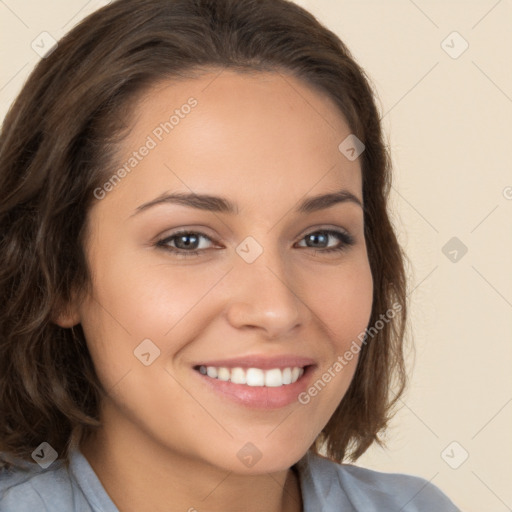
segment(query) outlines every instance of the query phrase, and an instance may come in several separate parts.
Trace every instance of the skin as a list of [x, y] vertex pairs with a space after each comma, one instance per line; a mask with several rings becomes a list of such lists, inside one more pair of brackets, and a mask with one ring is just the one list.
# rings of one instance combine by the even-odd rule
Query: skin
[[[163, 120], [193, 96], [199, 102], [128, 175], [89, 211], [86, 253], [92, 276], [93, 293], [75, 302], [57, 321], [63, 328], [81, 322], [99, 378], [109, 394], [101, 405], [102, 429], [80, 447], [120, 512], [145, 511], [302, 511], [301, 491], [296, 473], [290, 469], [306, 452], [335, 410], [347, 390], [356, 368], [357, 354], [306, 406], [296, 402], [275, 410], [260, 410], [239, 405], [202, 385], [192, 367], [193, 363], [237, 356], [294, 354], [314, 358], [316, 365], [311, 382], [316, 382], [367, 326], [370, 319], [373, 285], [364, 236], [363, 208], [353, 202], [344, 202], [316, 212], [299, 215], [293, 210], [304, 197], [346, 189], [363, 201], [360, 160], [349, 161], [337, 148], [351, 130], [330, 98], [290, 75], [282, 73], [240, 73], [226, 70], [207, 73], [194, 79], [156, 84], [136, 105], [131, 131], [121, 145], [117, 156], [120, 167]], [[238, 214], [214, 213], [174, 204], [157, 205], [132, 216], [137, 207], [165, 193], [178, 191], [223, 196], [238, 204]], [[183, 258], [154, 245], [183, 227], [210, 237], [200, 239], [201, 255]], [[322, 228], [345, 231], [354, 237], [354, 244], [337, 253], [322, 253], [322, 247], [341, 245], [338, 238], [331, 236], [318, 248], [305, 236]], [[146, 367], [134, 355], [135, 348], [147, 337], [160, 349], [160, 356]], [[262, 246], [263, 253], [250, 265], [235, 250], [250, 235]], [[249, 441], [262, 453], [262, 458], [250, 469], [241, 463], [236, 453]], [[179, 240], [167, 243], [176, 249]]]

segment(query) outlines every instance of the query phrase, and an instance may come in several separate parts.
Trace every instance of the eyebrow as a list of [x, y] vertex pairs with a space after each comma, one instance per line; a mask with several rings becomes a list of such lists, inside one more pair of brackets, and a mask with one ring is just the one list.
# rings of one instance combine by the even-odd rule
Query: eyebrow
[[[137, 207], [131, 217], [154, 206], [164, 204], [176, 204], [211, 212], [233, 214], [239, 214], [238, 205], [223, 197], [204, 194], [186, 193], [166, 193], [152, 200]], [[295, 210], [297, 213], [306, 214], [329, 208], [340, 203], [353, 203], [358, 205], [363, 208], [362, 201], [348, 190], [340, 190], [336, 192], [318, 195], [307, 198], [300, 203]]]

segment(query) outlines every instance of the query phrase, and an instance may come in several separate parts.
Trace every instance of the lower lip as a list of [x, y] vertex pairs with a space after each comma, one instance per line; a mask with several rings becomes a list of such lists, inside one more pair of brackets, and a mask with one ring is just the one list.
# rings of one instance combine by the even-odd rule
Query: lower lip
[[193, 372], [211, 389], [222, 396], [227, 398], [234, 402], [247, 407], [262, 409], [275, 409], [284, 407], [298, 401], [298, 395], [306, 390], [313, 370], [313, 366], [308, 366], [304, 368], [304, 374], [294, 383], [277, 387], [255, 386], [250, 386], [242, 384], [236, 384], [207, 376], [194, 369]]

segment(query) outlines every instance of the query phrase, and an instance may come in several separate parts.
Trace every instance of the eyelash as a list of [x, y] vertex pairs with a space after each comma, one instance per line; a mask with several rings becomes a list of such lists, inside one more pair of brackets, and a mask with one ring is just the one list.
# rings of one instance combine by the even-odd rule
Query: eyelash
[[[330, 235], [336, 237], [340, 240], [341, 245], [335, 247], [320, 249], [316, 249], [312, 247], [304, 247], [307, 249], [311, 249], [316, 252], [325, 253], [341, 253], [356, 243], [354, 237], [345, 232], [331, 229], [321, 229], [319, 230], [310, 232], [303, 237], [301, 241], [307, 237], [314, 234], [319, 234]], [[203, 233], [195, 231], [183, 230], [175, 233], [158, 241], [155, 245], [160, 248], [177, 255], [179, 257], [188, 257], [197, 256], [208, 249], [197, 249], [189, 251], [182, 249], [174, 248], [169, 246], [168, 242], [183, 235], [198, 235], [207, 239], [213, 242], [211, 238]]]

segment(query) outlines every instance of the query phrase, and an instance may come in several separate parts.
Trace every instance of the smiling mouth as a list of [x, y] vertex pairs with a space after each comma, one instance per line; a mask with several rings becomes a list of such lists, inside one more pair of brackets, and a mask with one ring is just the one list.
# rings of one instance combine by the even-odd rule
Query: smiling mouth
[[300, 379], [309, 365], [302, 367], [291, 367], [267, 369], [255, 368], [256, 367], [247, 368], [237, 367], [231, 368], [199, 365], [193, 368], [203, 375], [213, 379], [253, 387], [281, 387], [293, 384]]

